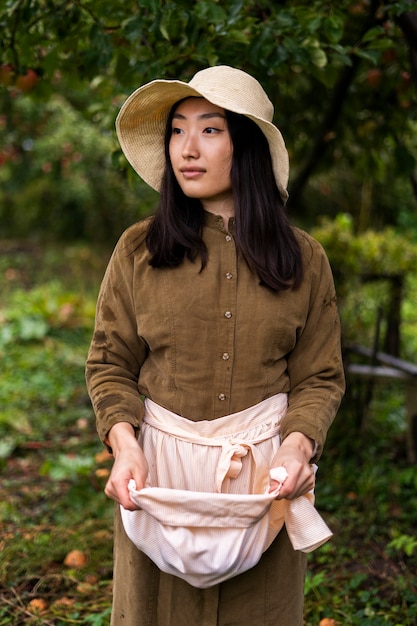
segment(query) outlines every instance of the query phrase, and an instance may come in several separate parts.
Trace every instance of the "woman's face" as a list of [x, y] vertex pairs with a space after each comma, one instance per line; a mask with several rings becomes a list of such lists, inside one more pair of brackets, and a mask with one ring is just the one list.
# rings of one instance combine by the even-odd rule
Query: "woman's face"
[[231, 182], [231, 171], [233, 147], [227, 125], [224, 109], [210, 103], [202, 98], [188, 98], [180, 104], [173, 115], [171, 135], [169, 145], [169, 155], [175, 176], [184, 194], [189, 197], [200, 199], [205, 209], [213, 212], [233, 206], [233, 200]]

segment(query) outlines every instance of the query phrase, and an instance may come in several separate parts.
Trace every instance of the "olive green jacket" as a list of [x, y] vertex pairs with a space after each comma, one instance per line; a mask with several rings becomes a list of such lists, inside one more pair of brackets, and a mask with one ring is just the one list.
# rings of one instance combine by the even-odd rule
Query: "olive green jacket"
[[260, 285], [258, 277], [237, 254], [233, 237], [233, 220], [226, 232], [221, 217], [206, 213], [203, 235], [208, 251], [208, 265], [200, 272], [200, 262], [185, 261], [177, 268], [154, 269], [149, 264], [149, 254], [144, 242], [148, 220], [135, 224], [123, 234], [115, 249], [103, 280], [98, 301], [95, 329], [88, 356], [86, 373], [88, 387], [97, 419], [98, 432], [104, 441], [111, 426], [120, 421], [129, 422], [138, 430], [143, 416], [143, 396], [190, 420], [209, 420], [242, 410], [280, 392], [288, 393], [289, 408], [282, 424], [282, 438], [298, 430], [317, 442], [316, 459], [320, 456], [327, 432], [339, 406], [344, 390], [344, 377], [340, 344], [340, 328], [333, 279], [327, 258], [320, 244], [300, 229], [295, 230], [303, 255], [305, 275], [301, 288], [276, 293]]

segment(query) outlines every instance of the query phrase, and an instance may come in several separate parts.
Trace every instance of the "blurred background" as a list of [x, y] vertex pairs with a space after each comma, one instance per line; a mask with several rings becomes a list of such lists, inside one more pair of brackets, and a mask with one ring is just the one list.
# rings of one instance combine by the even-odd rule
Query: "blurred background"
[[324, 245], [333, 268], [339, 299], [348, 388], [339, 416], [331, 430], [318, 475], [317, 506], [335, 533], [333, 541], [312, 555], [306, 585], [306, 626], [417, 624], [417, 471], [417, 89], [417, 2], [365, 0], [331, 3], [323, 0], [270, 2], [256, 1], [3, 0], [0, 10], [0, 519], [0, 624], [108, 624], [111, 596], [111, 546], [112, 506], [101, 493], [112, 462], [95, 436], [94, 419], [84, 386], [84, 363], [94, 319], [95, 300], [108, 257], [125, 227], [154, 211], [158, 195], [141, 182], [125, 160], [115, 139], [114, 122], [121, 103], [136, 87], [156, 78], [189, 79], [195, 72], [210, 65], [227, 64], [246, 70], [259, 80], [275, 104], [275, 122], [282, 132], [290, 154], [289, 212], [293, 223], [309, 231]]

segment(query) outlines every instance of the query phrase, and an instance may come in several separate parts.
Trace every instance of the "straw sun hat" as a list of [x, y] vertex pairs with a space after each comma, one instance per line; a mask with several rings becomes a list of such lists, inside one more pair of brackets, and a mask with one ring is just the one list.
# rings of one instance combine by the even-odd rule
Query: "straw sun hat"
[[289, 169], [288, 154], [281, 133], [272, 122], [274, 107], [265, 92], [257, 80], [241, 70], [226, 66], [214, 66], [198, 72], [188, 83], [177, 80], [155, 80], [140, 87], [132, 93], [122, 106], [116, 120], [116, 130], [121, 147], [128, 161], [143, 180], [158, 192], [160, 188], [165, 164], [164, 141], [166, 125], [170, 110], [175, 103], [186, 97], [202, 97], [217, 106], [248, 117], [258, 125], [268, 140], [276, 182], [284, 203], [288, 197], [287, 188]]

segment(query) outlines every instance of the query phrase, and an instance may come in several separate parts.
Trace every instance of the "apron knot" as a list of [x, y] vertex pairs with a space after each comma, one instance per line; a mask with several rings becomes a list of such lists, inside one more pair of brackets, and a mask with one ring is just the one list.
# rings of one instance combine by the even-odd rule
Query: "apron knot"
[[266, 459], [260, 452], [254, 444], [243, 441], [230, 440], [222, 442], [221, 454], [218, 463], [216, 472], [215, 483], [216, 492], [221, 493], [224, 480], [227, 478], [234, 479], [238, 477], [242, 468], [242, 460], [250, 452], [254, 464], [253, 481], [254, 493], [263, 493], [269, 483], [269, 466]]

